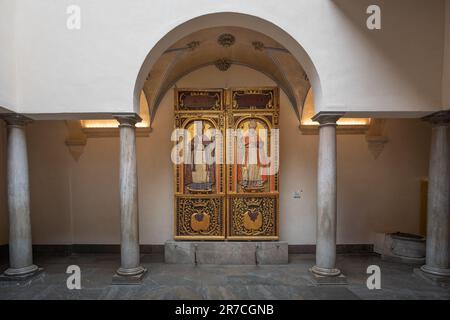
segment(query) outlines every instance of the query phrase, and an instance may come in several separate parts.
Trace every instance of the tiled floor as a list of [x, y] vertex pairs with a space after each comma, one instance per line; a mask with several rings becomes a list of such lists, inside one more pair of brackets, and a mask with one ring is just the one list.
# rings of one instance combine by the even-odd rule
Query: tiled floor
[[[314, 264], [314, 255], [290, 255], [290, 264], [275, 266], [200, 266], [164, 264], [161, 256], [143, 255], [142, 262], [149, 270], [141, 286], [111, 286], [111, 278], [119, 263], [119, 256], [110, 254], [95, 255], [85, 254], [66, 257], [39, 257], [35, 262], [44, 268], [45, 272], [33, 280], [20, 284], [0, 281], [0, 299], [450, 299], [450, 289], [434, 285], [413, 273], [414, 266], [391, 262], [383, 261], [376, 255], [339, 255], [337, 264], [347, 277], [349, 284], [345, 286], [313, 286], [310, 280], [308, 270]], [[80, 266], [82, 275], [81, 280], [82, 290], [67, 290], [66, 280], [69, 275], [65, 273], [67, 267], [72, 264]], [[366, 286], [366, 267], [373, 264], [381, 267], [381, 290], [369, 290]], [[6, 263], [0, 265], [1, 270], [6, 269]]]

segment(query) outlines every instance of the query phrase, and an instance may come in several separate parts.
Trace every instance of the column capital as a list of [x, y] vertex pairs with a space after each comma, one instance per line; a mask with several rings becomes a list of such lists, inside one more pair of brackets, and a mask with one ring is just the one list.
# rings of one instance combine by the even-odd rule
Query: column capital
[[449, 125], [450, 123], [450, 110], [442, 110], [444, 111], [439, 111], [426, 116], [421, 119], [428, 122], [429, 122], [434, 125]]
[[312, 117], [312, 120], [320, 123], [320, 125], [336, 125], [336, 122], [346, 113], [342, 112], [331, 112], [321, 111]]
[[135, 127], [136, 123], [141, 122], [142, 120], [142, 118], [138, 115], [135, 113], [126, 113], [122, 114], [113, 114], [113, 116], [119, 123], [119, 127], [122, 126], [130, 126]]
[[1, 118], [6, 122], [8, 126], [24, 126], [32, 121], [31, 119], [20, 114], [11, 113], [7, 113], [7, 114], [0, 115], [0, 119]]

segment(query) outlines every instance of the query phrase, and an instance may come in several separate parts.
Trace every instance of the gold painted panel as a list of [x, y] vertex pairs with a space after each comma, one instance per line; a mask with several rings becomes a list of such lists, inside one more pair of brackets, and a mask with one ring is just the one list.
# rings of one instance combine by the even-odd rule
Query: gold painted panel
[[224, 205], [224, 197], [208, 196], [176, 196], [176, 220], [175, 239], [190, 238], [202, 239], [206, 237], [221, 238], [225, 238]]
[[175, 91], [176, 97], [175, 111], [223, 111], [223, 89], [179, 89]]
[[264, 87], [260, 88], [235, 88], [231, 89], [231, 104], [228, 108], [234, 111], [244, 111], [253, 110], [251, 111], [277, 110], [279, 103], [279, 93], [278, 88], [268, 87]]
[[[278, 144], [272, 130], [277, 128], [277, 124], [274, 123], [274, 118], [273, 113], [258, 113], [254, 114], [246, 113], [237, 113], [229, 117], [228, 127], [232, 129], [237, 130], [242, 133], [239, 138], [235, 136], [233, 141], [226, 146], [233, 149], [233, 155], [235, 160], [233, 164], [228, 164], [228, 192], [247, 193], [278, 192], [278, 174], [277, 169], [279, 165], [278, 153]], [[252, 134], [249, 134], [250, 130], [254, 130]]]
[[[176, 194], [224, 194], [225, 190], [225, 164], [212, 162], [205, 158], [203, 151], [218, 138], [217, 133], [224, 137], [224, 118], [223, 114], [216, 113], [212, 114], [204, 113], [178, 113], [176, 116], [176, 128], [180, 129], [184, 129], [187, 136], [177, 142], [182, 141], [186, 138], [188, 141], [184, 148], [189, 151], [189, 156], [185, 150], [183, 156], [187, 157], [184, 164], [179, 164], [174, 166], [174, 174]], [[220, 151], [217, 147], [207, 156], [223, 157], [224, 151], [224, 147]]]
[[270, 239], [278, 239], [278, 195], [270, 194], [262, 194], [258, 195], [230, 195], [228, 198], [228, 239], [236, 238], [243, 239], [257, 239], [261, 240]]

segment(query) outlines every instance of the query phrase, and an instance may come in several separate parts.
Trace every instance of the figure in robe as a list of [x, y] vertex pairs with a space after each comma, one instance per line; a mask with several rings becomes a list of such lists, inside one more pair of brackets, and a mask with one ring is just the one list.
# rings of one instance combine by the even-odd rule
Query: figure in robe
[[263, 174], [263, 169], [269, 166], [268, 162], [266, 160], [264, 151], [264, 143], [257, 131], [257, 125], [256, 120], [252, 119], [249, 122], [247, 135], [243, 138], [244, 160], [243, 164], [238, 166], [238, 175], [240, 184], [243, 189], [249, 191], [255, 191], [264, 189], [264, 184], [268, 179], [267, 175]]
[[215, 181], [215, 165], [207, 163], [206, 155], [205, 151], [208, 145], [213, 142], [210, 138], [203, 133], [203, 125], [201, 121], [195, 123], [195, 135], [191, 142], [191, 154], [193, 158], [192, 163], [184, 165], [186, 174], [185, 176], [187, 189], [192, 192], [211, 192]]

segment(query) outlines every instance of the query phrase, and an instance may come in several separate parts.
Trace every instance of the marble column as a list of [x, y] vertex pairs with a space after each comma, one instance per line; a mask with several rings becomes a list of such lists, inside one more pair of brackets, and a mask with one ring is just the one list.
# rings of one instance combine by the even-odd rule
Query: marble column
[[29, 184], [28, 167], [27, 148], [25, 126], [31, 120], [18, 114], [9, 114], [2, 117], [7, 123], [8, 134], [7, 143], [7, 199], [9, 215], [9, 268], [4, 272], [3, 277], [12, 278], [26, 278], [35, 274], [40, 270], [37, 266], [33, 264], [32, 247], [32, 240], [30, 216], [30, 205]]
[[445, 276], [450, 277], [449, 245], [450, 237], [449, 189], [450, 179], [449, 147], [448, 126], [450, 122], [450, 111], [441, 111], [433, 114], [424, 118], [424, 119], [432, 124], [431, 146], [429, 167], [428, 190], [427, 224], [426, 247], [426, 264], [420, 268], [423, 272], [437, 276]]
[[336, 145], [336, 121], [344, 114], [340, 113], [328, 113], [320, 112], [311, 120], [319, 122], [319, 139], [318, 162], [317, 193], [317, 218], [316, 241], [316, 265], [311, 268], [311, 272], [316, 275], [323, 276], [338, 276], [342, 273], [335, 267], [336, 255], [336, 228], [337, 208]]
[[140, 117], [134, 114], [126, 114], [122, 115], [114, 115], [119, 123], [120, 137], [120, 201], [121, 223], [121, 265], [113, 279], [113, 283], [124, 284], [140, 282], [146, 271], [140, 264], [139, 232], [138, 209], [138, 191], [137, 170], [136, 147], [136, 140], [135, 127], [136, 123], [141, 121]]

